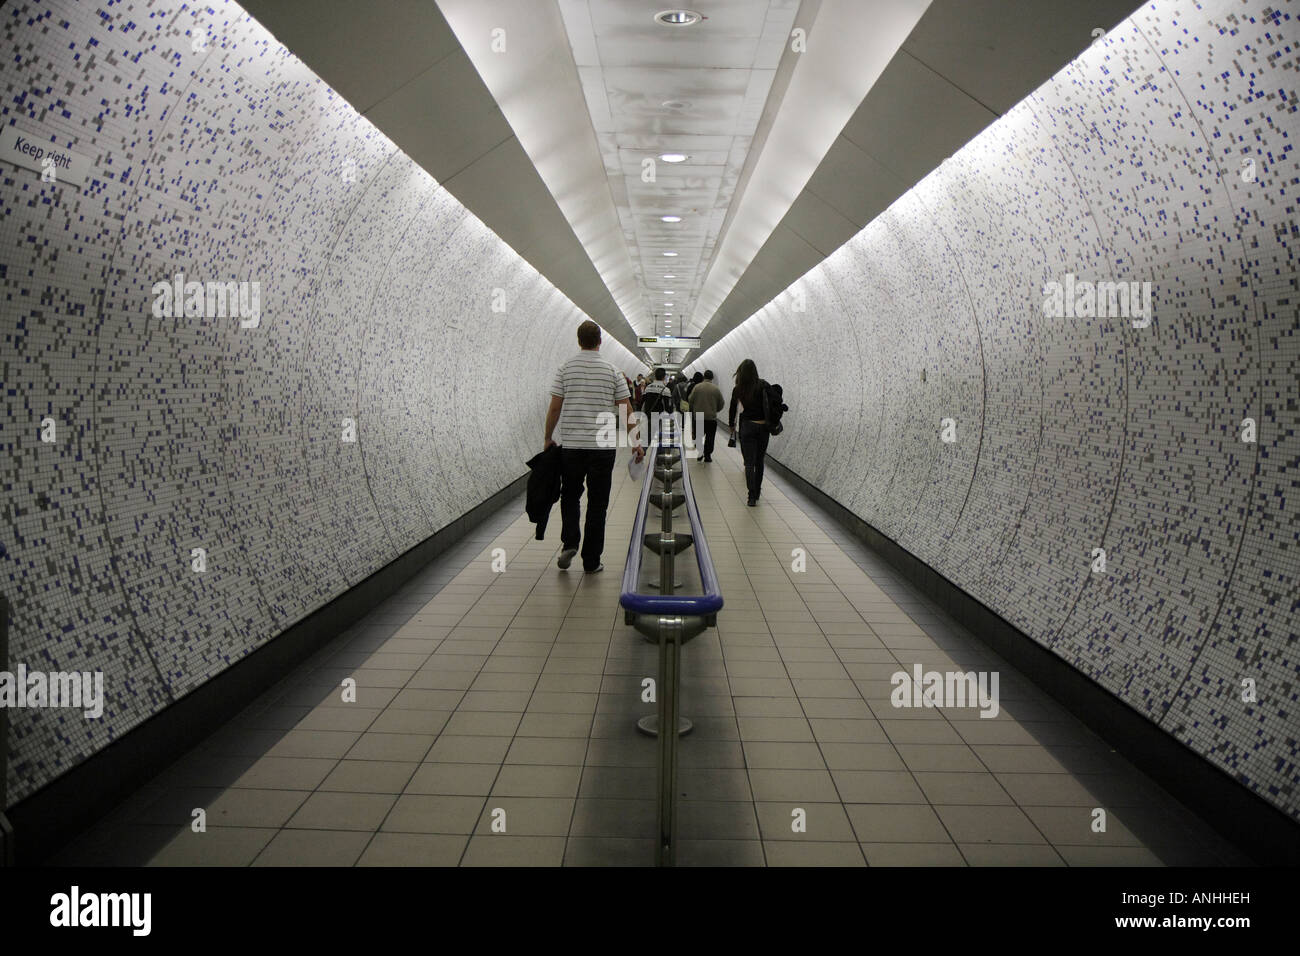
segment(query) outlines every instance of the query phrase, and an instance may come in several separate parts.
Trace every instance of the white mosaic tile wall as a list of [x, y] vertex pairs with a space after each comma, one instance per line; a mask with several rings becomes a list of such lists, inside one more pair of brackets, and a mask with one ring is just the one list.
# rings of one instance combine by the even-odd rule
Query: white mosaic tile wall
[[[9, 669], [103, 671], [107, 703], [98, 721], [68, 709], [11, 710], [9, 796], [14, 803], [193, 689], [525, 473], [525, 460], [538, 450], [553, 369], [575, 351], [579, 310], [234, 4], [127, 1], [106, 5], [71, 0], [30, 1], [1, 8], [0, 122], [92, 160], [85, 187], [43, 182], [40, 173], [0, 161], [0, 360], [3, 499], [0, 584], [12, 604]], [[260, 325], [245, 329], [237, 317], [155, 318], [153, 286], [179, 272], [198, 281], [259, 283]], [[607, 334], [602, 355], [631, 374], [644, 367]], [[206, 548], [206, 571], [191, 570], [192, 548]], [[55, 442], [41, 441], [41, 421], [55, 422]], [[345, 417], [356, 422], [356, 442], [342, 441]]]
[[[764, 377], [783, 384], [792, 411], [769, 452], [992, 609], [1261, 796], [1300, 819], [1300, 640], [1300, 288], [1297, 137], [1298, 0], [1162, 0], [1147, 4], [911, 190], [857, 236], [697, 360], [727, 383], [739, 360], [752, 356]], [[1043, 287], [1068, 275], [1093, 281], [1149, 281], [1154, 319], [1143, 329], [1127, 317], [1047, 317]], [[940, 441], [941, 421], [955, 419], [956, 442]], [[1096, 547], [1105, 550], [1106, 573], [1092, 572]], [[1257, 424], [1257, 442], [1242, 441], [1247, 417]]]

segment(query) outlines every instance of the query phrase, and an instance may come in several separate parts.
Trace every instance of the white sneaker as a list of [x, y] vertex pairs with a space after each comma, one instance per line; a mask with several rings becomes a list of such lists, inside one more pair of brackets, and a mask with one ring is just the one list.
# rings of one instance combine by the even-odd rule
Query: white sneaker
[[578, 553], [578, 549], [575, 548], [563, 549], [557, 560], [557, 567], [563, 570], [567, 570], [570, 566], [573, 557]]

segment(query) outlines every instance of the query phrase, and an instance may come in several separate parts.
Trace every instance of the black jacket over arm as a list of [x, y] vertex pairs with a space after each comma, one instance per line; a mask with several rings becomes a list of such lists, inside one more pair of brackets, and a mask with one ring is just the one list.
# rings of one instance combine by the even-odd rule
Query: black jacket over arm
[[560, 498], [562, 479], [561, 450], [558, 445], [553, 445], [526, 462], [530, 470], [526, 495], [526, 512], [530, 521], [536, 524], [535, 538], [542, 541], [552, 506]]

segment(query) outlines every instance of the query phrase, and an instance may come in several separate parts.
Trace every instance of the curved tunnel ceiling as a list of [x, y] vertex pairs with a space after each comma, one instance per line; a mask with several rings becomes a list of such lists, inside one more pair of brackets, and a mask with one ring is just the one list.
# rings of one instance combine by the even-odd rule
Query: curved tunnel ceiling
[[1108, 31], [1134, 11], [1134, 0], [1093, 0], [1085, 5], [1065, 0], [934, 0], [831, 146], [811, 178], [720, 305], [702, 320], [702, 348], [707, 349], [841, 246], [934, 169], [1093, 43], [1097, 29]]
[[[763, 113], [739, 149], [698, 150], [704, 167], [675, 185], [699, 205], [694, 269], [651, 272], [646, 263], [675, 225], [658, 222], [659, 211], [629, 191], [632, 154], [660, 144], [598, 126], [588, 106], [609, 89], [600, 37], [620, 38], [619, 5], [580, 0], [442, 2], [442, 8], [467, 17], [486, 52], [467, 50], [437, 4], [376, 0], [362, 8], [345, 0], [315, 0], [311, 4], [248, 0], [246, 7], [255, 18], [616, 339], [636, 353], [638, 333], [698, 334], [707, 349], [854, 235], [907, 190], [1086, 47], [1097, 29], [1108, 30], [1133, 11], [1133, 0], [1097, 0], [1083, 7], [1067, 0], [936, 0], [912, 4], [919, 18], [857, 103], [840, 104], [847, 123], [797, 169], [774, 181], [761, 163], [788, 150], [791, 139], [767, 151], [772, 136], [810, 101], [792, 95], [801, 63], [783, 37], [790, 10], [806, 37], [808, 57], [862, 5], [855, 0], [728, 0], [694, 6], [727, 27], [729, 46], [744, 47], [754, 74], [760, 46], [782, 39], [780, 64], [760, 83], [767, 88]], [[635, 31], [608, 48], [631, 62], [648, 87], [693, 63], [687, 50], [681, 63], [658, 62]], [[566, 94], [549, 112], [555, 129], [530, 121], [523, 142], [500, 100], [528, 103], [528, 84]], [[504, 35], [523, 70], [506, 70], [501, 56], [486, 84], [479, 66], [492, 54], [488, 21], [529, 13]], [[747, 7], [764, 11], [760, 26], [740, 16]], [[666, 328], [655, 308], [666, 312], [673, 301], [674, 323]], [[755, 95], [738, 101], [752, 115]]]

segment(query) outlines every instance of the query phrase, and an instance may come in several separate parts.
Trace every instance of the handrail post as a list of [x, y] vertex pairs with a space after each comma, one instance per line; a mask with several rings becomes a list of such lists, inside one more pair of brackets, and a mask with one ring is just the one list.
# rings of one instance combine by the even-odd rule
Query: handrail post
[[[675, 862], [676, 798], [678, 767], [678, 734], [676, 730], [680, 717], [679, 694], [680, 660], [682, 621], [680, 617], [661, 617], [659, 621], [660, 641], [658, 696], [659, 742], [657, 814], [658, 828], [656, 865], [661, 866], [673, 866]], [[671, 732], [664, 732], [664, 728], [672, 728]]]
[[660, 595], [672, 594], [674, 587], [674, 557], [673, 548], [669, 546], [672, 534], [672, 516], [671, 497], [673, 489], [671, 462], [666, 477], [662, 481], [662, 492], [665, 497], [665, 506], [661, 508], [661, 531], [662, 535], [660, 553]]
[[[693, 498], [686, 460], [683, 429], [675, 415], [656, 416], [654, 436], [649, 445], [650, 464], [634, 520], [620, 602], [624, 609], [626, 623], [660, 646], [655, 691], [656, 710], [637, 721], [638, 730], [658, 738], [657, 814], [656, 865], [671, 866], [675, 864], [675, 840], [679, 737], [691, 730], [691, 722], [682, 717], [680, 675], [683, 644], [715, 624], [723, 599], [703, 533], [702, 524]], [[693, 547], [705, 595], [675, 597], [675, 555]], [[659, 592], [653, 595], [639, 593], [644, 548], [656, 552], [660, 557], [659, 582], [644, 582]], [[673, 510], [684, 503], [690, 533], [673, 531]], [[653, 501], [661, 512], [661, 528], [658, 534], [648, 531], [648, 506]], [[672, 490], [679, 478], [682, 492]], [[662, 489], [653, 493], [656, 480]]]

